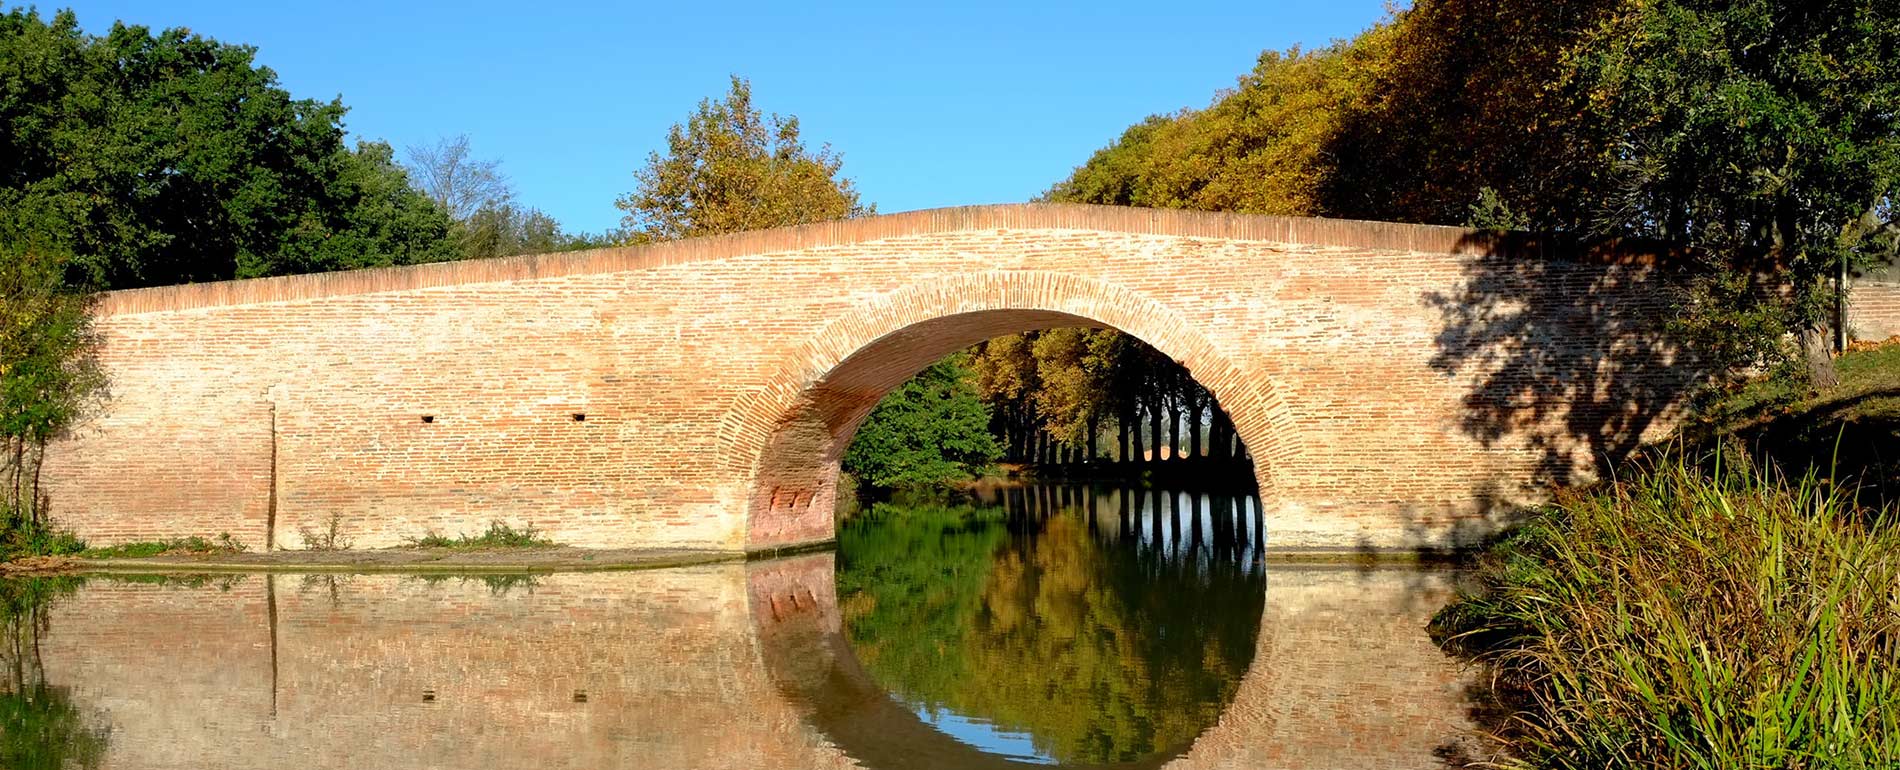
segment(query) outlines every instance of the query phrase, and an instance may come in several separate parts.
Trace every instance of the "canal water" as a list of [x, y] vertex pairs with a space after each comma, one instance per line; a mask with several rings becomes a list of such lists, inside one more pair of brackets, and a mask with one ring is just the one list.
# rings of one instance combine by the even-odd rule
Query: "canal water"
[[0, 639], [0, 766], [12, 768], [957, 768], [1058, 767], [1285, 768], [1440, 768], [1466, 750], [1473, 676], [1430, 644], [1423, 625], [1451, 594], [1454, 573], [1422, 569], [1295, 566], [1263, 560], [1259, 503], [1247, 495], [1043, 485], [872, 503], [841, 522], [837, 552], [667, 570], [493, 576], [247, 575], [0, 581], [5, 637]]

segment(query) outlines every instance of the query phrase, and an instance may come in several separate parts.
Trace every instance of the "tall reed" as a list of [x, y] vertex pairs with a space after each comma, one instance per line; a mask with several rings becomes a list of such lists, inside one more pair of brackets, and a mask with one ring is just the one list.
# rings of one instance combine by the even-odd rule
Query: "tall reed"
[[1447, 649], [1488, 663], [1507, 717], [1493, 726], [1509, 766], [1568, 768], [1900, 768], [1900, 511], [1854, 507], [1850, 495], [1807, 477], [1792, 480], [1743, 464], [1660, 460], [1633, 478], [1570, 496], [1545, 510], [1483, 557], [1472, 589], [1434, 618], [1433, 631]]

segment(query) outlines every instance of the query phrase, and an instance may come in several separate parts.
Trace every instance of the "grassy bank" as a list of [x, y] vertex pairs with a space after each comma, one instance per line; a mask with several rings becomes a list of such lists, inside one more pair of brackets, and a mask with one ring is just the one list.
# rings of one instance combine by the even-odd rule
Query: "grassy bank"
[[1432, 630], [1448, 650], [1489, 663], [1503, 710], [1491, 726], [1510, 765], [1562, 768], [1900, 768], [1900, 509], [1863, 506], [1811, 475], [1797, 480], [1753, 467], [1675, 461], [1651, 467], [1630, 480], [1566, 498], [1538, 515], [1481, 559], [1473, 589], [1437, 616]]
[[1813, 392], [1772, 378], [1754, 381], [1701, 410], [1700, 417], [1684, 428], [1684, 438], [1706, 451], [1721, 445], [1776, 464], [1790, 475], [1800, 475], [1812, 466], [1824, 477], [1854, 487], [1860, 502], [1871, 505], [1900, 501], [1900, 341], [1847, 352], [1836, 361], [1841, 383], [1825, 392]]

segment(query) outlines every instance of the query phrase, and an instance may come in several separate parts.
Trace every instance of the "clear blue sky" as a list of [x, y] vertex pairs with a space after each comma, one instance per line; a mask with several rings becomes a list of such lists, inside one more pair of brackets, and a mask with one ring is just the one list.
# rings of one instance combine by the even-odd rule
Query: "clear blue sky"
[[1325, 2], [1101, 3], [1024, 8], [1009, 4], [938, 6], [901, 2], [826, 5], [677, 2], [647, 7], [613, 2], [291, 2], [275, 0], [74, 0], [72, 6], [87, 31], [102, 34], [115, 18], [156, 28], [182, 26], [226, 42], [251, 44], [294, 96], [344, 100], [352, 134], [404, 146], [467, 133], [477, 156], [499, 159], [523, 202], [546, 210], [571, 230], [596, 231], [618, 224], [613, 200], [633, 187], [632, 172], [701, 98], [724, 94], [729, 73], [748, 77], [762, 110], [799, 116], [808, 144], [829, 143], [844, 156], [844, 171], [882, 212], [1027, 199], [1040, 193], [1145, 115], [1204, 105], [1251, 67], [1262, 49], [1320, 45], [1354, 34], [1385, 16], [1384, 0], [1329, 0]]

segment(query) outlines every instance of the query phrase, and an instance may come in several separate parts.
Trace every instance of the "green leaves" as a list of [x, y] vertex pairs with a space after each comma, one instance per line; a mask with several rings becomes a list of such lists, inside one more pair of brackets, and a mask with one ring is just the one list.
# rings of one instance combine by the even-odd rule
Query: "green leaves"
[[989, 431], [990, 411], [979, 399], [962, 355], [936, 362], [883, 398], [856, 432], [843, 460], [843, 468], [873, 486], [883, 488], [933, 486], [971, 477], [1000, 457], [1001, 449]]
[[444, 247], [449, 219], [415, 191], [383, 145], [371, 143], [352, 151], [343, 144], [342, 103], [291, 98], [268, 68], [255, 66], [251, 47], [221, 43], [177, 28], [155, 34], [143, 27], [116, 24], [104, 38], [82, 35], [70, 11], [44, 21], [35, 11], [15, 9], [0, 16], [0, 200], [11, 209], [31, 212], [35, 229], [63, 243], [74, 257], [69, 270], [77, 281], [99, 288], [119, 288], [421, 262], [454, 256]]

